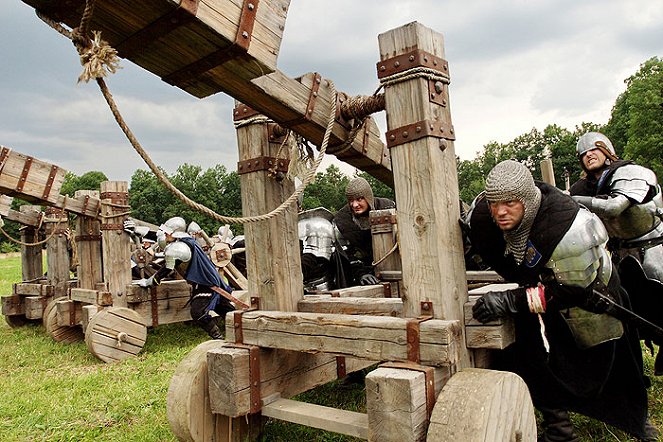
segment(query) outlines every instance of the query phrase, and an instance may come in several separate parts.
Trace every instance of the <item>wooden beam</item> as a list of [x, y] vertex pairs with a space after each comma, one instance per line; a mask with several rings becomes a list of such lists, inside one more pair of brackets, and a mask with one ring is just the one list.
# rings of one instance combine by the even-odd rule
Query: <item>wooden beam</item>
[[[76, 233], [75, 242], [78, 254], [77, 275], [79, 283], [79, 287], [85, 289], [94, 289], [98, 283], [103, 281], [100, 221], [95, 217], [81, 215], [76, 218]], [[75, 198], [84, 198], [86, 197], [99, 199], [99, 191], [85, 190], [80, 190], [75, 192]]]
[[[281, 214], [264, 221], [245, 224], [245, 233], [247, 273], [250, 293], [259, 297], [261, 308], [269, 310], [294, 311], [303, 294], [303, 281], [298, 236], [298, 221], [296, 204], [292, 204]], [[294, 181], [284, 177], [279, 180], [267, 170], [255, 170], [250, 172], [240, 171], [240, 178], [243, 216], [248, 217], [266, 214], [276, 208], [295, 191]], [[281, 149], [281, 144], [276, 140], [269, 140], [268, 125], [264, 122], [243, 125], [237, 129], [239, 161], [244, 162], [264, 157], [289, 159], [288, 149]]]
[[319, 313], [361, 315], [388, 316], [402, 317], [403, 303], [400, 298], [335, 298], [328, 295], [311, 295], [306, 297], [298, 302], [298, 311], [302, 312]]
[[113, 306], [118, 307], [126, 307], [127, 303], [125, 295], [126, 286], [131, 283], [130, 255], [129, 236], [123, 230], [123, 222], [127, 219], [128, 205], [128, 183], [121, 181], [106, 181], [101, 183], [100, 189], [101, 195], [101, 213], [102, 219], [101, 226], [104, 281], [113, 297]]
[[263, 416], [333, 432], [363, 439], [367, 439], [368, 435], [368, 416], [363, 413], [354, 412], [287, 399], [279, 399], [269, 404], [264, 406], [261, 411]]
[[[344, 358], [342, 368], [335, 357], [321, 353], [313, 354], [286, 350], [260, 348], [259, 353], [259, 382], [260, 398], [264, 399], [274, 395], [289, 398], [339, 378], [339, 367], [346, 374], [374, 365], [375, 361], [368, 361], [355, 358]], [[237, 347], [227, 342], [223, 347], [212, 349], [207, 352], [210, 406], [214, 413], [232, 417], [245, 416], [251, 412], [251, 393], [252, 383], [249, 351], [247, 347]]]
[[[472, 317], [472, 308], [476, 302], [480, 297], [479, 295], [472, 295], [464, 306], [464, 317], [466, 340], [466, 344], [468, 348], [479, 349], [503, 349], [515, 342], [515, 325], [513, 320], [509, 318], [493, 321], [483, 324]], [[489, 291], [482, 287], [481, 290]]]
[[[400, 144], [395, 143], [390, 149], [398, 210], [398, 224], [403, 271], [403, 284], [408, 295], [404, 304], [405, 317], [419, 316], [422, 301], [432, 302], [435, 317], [461, 321], [463, 317], [463, 305], [466, 300], [467, 287], [465, 279], [464, 252], [458, 219], [460, 214], [456, 157], [453, 141], [432, 136], [414, 137], [417, 128], [405, 129], [411, 125], [422, 124], [451, 127], [451, 120], [448, 98], [441, 102], [432, 100], [427, 77], [415, 77], [391, 85], [385, 89], [385, 104], [389, 131], [396, 131]], [[442, 35], [431, 30], [418, 23], [414, 22], [379, 35], [380, 60], [384, 61], [393, 57], [406, 54], [416, 49], [444, 59], [444, 44]], [[460, 351], [463, 366], [470, 365], [470, 357], [464, 346]], [[440, 92], [446, 92], [446, 85], [440, 81]], [[444, 131], [449, 137], [451, 128]]]
[[[323, 352], [344, 356], [352, 356], [378, 361], [408, 361], [408, 338], [407, 333], [408, 319], [378, 316], [365, 316], [307, 313], [293, 313], [274, 311], [247, 311], [241, 315], [241, 323], [234, 323], [234, 314], [227, 314], [226, 319], [226, 339], [232, 342], [237, 339], [237, 332], [241, 329], [243, 343], [262, 347], [311, 352]], [[464, 346], [461, 337], [461, 322], [432, 319], [419, 323], [419, 343], [421, 364], [439, 366], [457, 364], [459, 357], [459, 347]]]
[[68, 216], [64, 211], [56, 208], [47, 208], [44, 220], [44, 225], [45, 235], [49, 238], [46, 243], [47, 271], [47, 278], [48, 284], [54, 286], [54, 297], [67, 296], [67, 289], [69, 285], [71, 260], [68, 248], [67, 234], [69, 233]]

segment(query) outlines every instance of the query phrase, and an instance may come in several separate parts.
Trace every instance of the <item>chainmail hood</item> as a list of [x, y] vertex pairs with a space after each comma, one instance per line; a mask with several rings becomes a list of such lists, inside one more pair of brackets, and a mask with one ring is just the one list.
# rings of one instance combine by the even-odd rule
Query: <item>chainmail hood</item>
[[486, 198], [488, 202], [501, 202], [517, 200], [524, 204], [524, 215], [520, 224], [514, 229], [503, 232], [506, 243], [505, 255], [511, 253], [519, 265], [522, 261], [526, 250], [528, 237], [541, 202], [541, 192], [536, 186], [529, 170], [521, 163], [511, 160], [506, 160], [496, 165], [490, 172], [486, 180]]
[[351, 180], [346, 188], [346, 198], [349, 200], [356, 199], [360, 197], [365, 198], [369, 205], [372, 210], [374, 207], [374, 197], [372, 189], [370, 185], [367, 180], [361, 177], [357, 177]]

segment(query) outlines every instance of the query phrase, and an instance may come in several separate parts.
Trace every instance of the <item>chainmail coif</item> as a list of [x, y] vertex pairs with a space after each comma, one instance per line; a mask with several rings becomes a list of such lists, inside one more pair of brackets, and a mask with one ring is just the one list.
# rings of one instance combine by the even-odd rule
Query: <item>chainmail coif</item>
[[367, 180], [361, 177], [357, 177], [350, 181], [346, 188], [346, 197], [348, 201], [362, 197], [365, 198], [371, 208], [374, 208], [374, 197], [372, 189], [370, 185]]
[[490, 172], [486, 180], [486, 198], [488, 202], [503, 202], [517, 200], [524, 204], [524, 215], [520, 224], [512, 230], [503, 231], [506, 244], [505, 254], [512, 254], [517, 264], [522, 262], [526, 249], [529, 234], [541, 202], [541, 192], [535, 185], [530, 171], [521, 163], [511, 160], [506, 160], [496, 165]]

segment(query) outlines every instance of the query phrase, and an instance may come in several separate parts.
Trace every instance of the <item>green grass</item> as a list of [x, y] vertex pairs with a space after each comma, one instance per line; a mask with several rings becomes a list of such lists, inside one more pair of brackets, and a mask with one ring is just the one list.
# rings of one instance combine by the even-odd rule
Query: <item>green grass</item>
[[[13, 329], [0, 320], [0, 442], [23, 441], [175, 441], [166, 417], [166, 398], [170, 380], [180, 361], [197, 345], [208, 338], [197, 326], [182, 323], [161, 326], [149, 330], [146, 346], [138, 356], [116, 364], [105, 364], [94, 357], [83, 342], [68, 345], [57, 343], [48, 336], [41, 325], [32, 324]], [[323, 405], [365, 412], [363, 386], [346, 386], [333, 382], [301, 395], [298, 399]], [[263, 434], [262, 442], [349, 442], [357, 439], [276, 421], [269, 421]], [[633, 440], [601, 423], [579, 416], [573, 416], [582, 442]], [[11, 294], [12, 283], [21, 280], [20, 257], [0, 259], [0, 295]], [[654, 423], [661, 428], [663, 412], [662, 381], [655, 379], [649, 395]], [[651, 373], [653, 359], [646, 357], [647, 369]]]

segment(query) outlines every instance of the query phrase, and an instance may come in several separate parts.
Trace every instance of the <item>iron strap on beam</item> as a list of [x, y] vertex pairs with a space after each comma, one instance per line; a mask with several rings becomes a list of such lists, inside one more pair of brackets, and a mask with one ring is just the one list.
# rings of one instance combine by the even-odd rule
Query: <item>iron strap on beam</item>
[[296, 118], [292, 120], [286, 122], [282, 122], [281, 126], [290, 128], [291, 127], [306, 123], [311, 121], [312, 115], [316, 105], [317, 100], [319, 93], [319, 89], [321, 82], [322, 78], [320, 74], [316, 72], [313, 77], [306, 108], [302, 117]]
[[239, 175], [263, 170], [268, 171], [282, 172], [287, 173], [289, 165], [289, 160], [281, 158], [262, 156], [238, 162], [237, 171]]
[[431, 416], [436, 401], [434, 369], [433, 367], [424, 366], [410, 362], [389, 362], [382, 364], [378, 367], [385, 368], [405, 369], [420, 372], [424, 374], [425, 384], [426, 401], [428, 418]]
[[378, 79], [380, 79], [404, 72], [411, 69], [422, 67], [435, 71], [445, 78], [449, 81], [449, 69], [447, 61], [428, 52], [422, 50], [416, 49], [407, 53], [383, 60], [377, 63], [377, 73]]
[[427, 120], [424, 120], [414, 123], [391, 130], [386, 133], [387, 147], [391, 148], [426, 137], [433, 137], [452, 141], [455, 140], [455, 132], [452, 125], [443, 122]]

